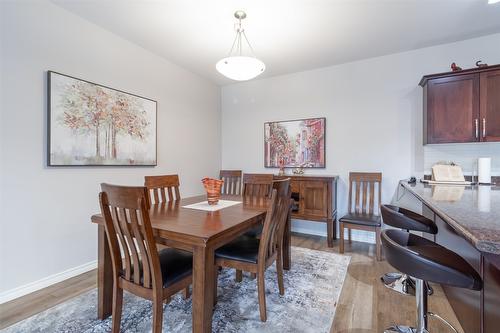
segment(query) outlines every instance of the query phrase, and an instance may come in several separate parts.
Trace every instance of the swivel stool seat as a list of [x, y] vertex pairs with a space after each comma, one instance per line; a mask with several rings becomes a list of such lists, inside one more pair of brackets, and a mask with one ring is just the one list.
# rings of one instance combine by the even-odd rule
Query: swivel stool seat
[[[421, 215], [406, 209], [392, 205], [381, 205], [381, 216], [382, 214], [384, 224], [408, 231], [414, 231], [423, 232], [436, 235], [438, 231], [437, 225], [431, 220]], [[382, 283], [388, 288], [405, 295], [415, 295], [415, 281], [406, 274], [397, 272], [392, 273], [387, 273], [383, 276], [381, 278]], [[433, 291], [431, 287], [427, 285], [426, 287], [429, 295], [433, 294]]]
[[381, 232], [381, 240], [387, 260], [391, 265], [400, 271], [412, 277], [416, 280], [417, 327], [413, 327], [398, 325], [387, 328], [383, 333], [428, 333], [427, 318], [433, 317], [446, 323], [454, 332], [458, 333], [456, 329], [449, 323], [438, 315], [427, 311], [427, 294], [425, 286], [425, 282], [432, 282], [474, 290], [482, 290], [482, 279], [470, 264], [457, 254], [436, 243], [419, 236], [401, 230], [389, 229]]

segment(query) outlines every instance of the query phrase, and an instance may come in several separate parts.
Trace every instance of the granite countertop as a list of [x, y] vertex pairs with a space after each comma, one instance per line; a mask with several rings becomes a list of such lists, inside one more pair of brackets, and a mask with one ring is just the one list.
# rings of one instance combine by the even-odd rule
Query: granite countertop
[[486, 186], [430, 185], [418, 182], [414, 184], [408, 184], [407, 181], [401, 181], [400, 184], [428, 206], [457, 232], [473, 244], [479, 251], [489, 253], [500, 255], [500, 186]]

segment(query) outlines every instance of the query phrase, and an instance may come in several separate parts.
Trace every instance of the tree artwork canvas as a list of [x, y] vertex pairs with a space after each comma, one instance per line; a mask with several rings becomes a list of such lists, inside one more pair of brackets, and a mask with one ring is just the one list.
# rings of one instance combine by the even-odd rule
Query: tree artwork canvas
[[265, 167], [316, 168], [325, 168], [325, 118], [313, 118], [307, 119], [273, 122], [268, 122], [264, 124], [265, 140]]
[[125, 166], [155, 166], [157, 157], [156, 138], [157, 102], [152, 100], [58, 73], [48, 71], [48, 166], [55, 166], [99, 166], [104, 165]]

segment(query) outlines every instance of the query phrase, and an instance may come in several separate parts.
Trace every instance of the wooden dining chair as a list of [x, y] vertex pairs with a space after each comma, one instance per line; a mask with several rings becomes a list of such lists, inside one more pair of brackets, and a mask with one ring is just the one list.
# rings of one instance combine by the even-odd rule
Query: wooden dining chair
[[271, 194], [272, 187], [274, 175], [270, 174], [243, 174], [243, 186], [242, 195], [244, 199], [255, 198], [269, 198]]
[[382, 173], [349, 172], [349, 187], [348, 210], [348, 214], [339, 219], [340, 243], [339, 252], [344, 254], [344, 229], [348, 229], [348, 238], [351, 243], [351, 229], [368, 231], [372, 231], [376, 233], [376, 254], [377, 260], [381, 260], [381, 243], [380, 236], [382, 224], [380, 214], [381, 187]]
[[219, 179], [223, 180], [224, 182], [221, 189], [221, 194], [232, 195], [241, 195], [242, 170], [220, 170]]
[[180, 184], [178, 175], [160, 175], [158, 176], [145, 176], [145, 184], [151, 196], [151, 202], [154, 204], [176, 200], [181, 200], [179, 188]]
[[[274, 177], [272, 174], [243, 174], [243, 186], [242, 195], [244, 204], [260, 205], [264, 204], [266, 200], [268, 200], [270, 196], [273, 185]], [[262, 231], [262, 225], [260, 225], [248, 231], [245, 235], [252, 237], [256, 237], [260, 235]], [[236, 274], [236, 281], [241, 281], [241, 275], [238, 271]]]
[[163, 312], [163, 301], [170, 298], [174, 294], [189, 287], [192, 282], [192, 254], [188, 252], [169, 248], [158, 251], [156, 245], [146, 203], [148, 194], [146, 187], [132, 187], [101, 184], [102, 191], [99, 195], [101, 211], [105, 221], [105, 229], [110, 250], [113, 269], [112, 331], [116, 333], [120, 332], [120, 325], [123, 301], [123, 289], [135, 295], [153, 301], [153, 333], [158, 333], [162, 332]]
[[215, 271], [214, 302], [216, 301], [217, 293], [218, 267], [225, 267], [257, 274], [258, 299], [261, 321], [267, 321], [266, 307], [264, 274], [266, 269], [276, 261], [276, 266], [279, 290], [280, 295], [284, 295], [283, 270], [282, 251], [283, 241], [283, 237], [286, 221], [290, 207], [290, 178], [277, 183], [276, 188], [272, 190], [267, 211], [261, 238], [249, 237], [244, 235], [221, 247], [215, 251], [215, 263], [216, 267]]

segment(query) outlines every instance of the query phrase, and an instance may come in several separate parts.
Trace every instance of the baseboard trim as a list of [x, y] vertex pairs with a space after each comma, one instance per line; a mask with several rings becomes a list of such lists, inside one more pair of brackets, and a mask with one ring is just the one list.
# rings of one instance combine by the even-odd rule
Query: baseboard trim
[[24, 296], [28, 294], [50, 286], [65, 280], [76, 276], [94, 269], [97, 267], [97, 261], [93, 261], [88, 263], [60, 272], [30, 283], [0, 293], [0, 304], [2, 304], [20, 297]]
[[326, 237], [327, 235], [327, 233], [323, 231], [317, 230], [315, 230], [308, 228], [293, 226], [291, 230], [293, 231], [291, 232], [295, 232], [303, 234], [319, 236]]
[[[292, 222], [292, 228], [291, 227], [292, 232], [296, 232], [298, 233], [319, 236], [326, 237], [327, 235], [326, 230], [322, 230], [318, 228], [307, 228], [298, 224], [303, 224], [303, 220], [294, 220]], [[356, 230], [352, 230], [352, 240], [355, 241], [368, 243], [373, 244], [375, 243], [375, 237], [372, 233], [365, 231]], [[347, 230], [345, 230], [345, 239], [347, 239]], [[295, 221], [299, 223], [293, 223]]]

